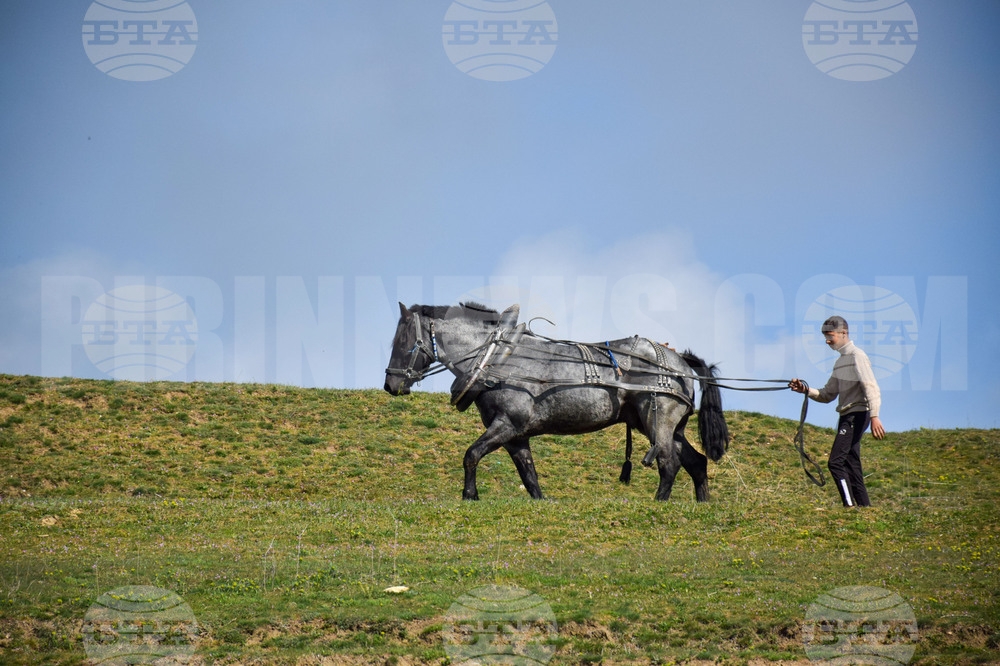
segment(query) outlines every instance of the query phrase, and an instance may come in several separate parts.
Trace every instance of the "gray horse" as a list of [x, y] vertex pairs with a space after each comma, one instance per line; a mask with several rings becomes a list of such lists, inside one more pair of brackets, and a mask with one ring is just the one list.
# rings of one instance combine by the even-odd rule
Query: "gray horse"
[[655, 498], [664, 502], [669, 498], [676, 474], [682, 465], [694, 480], [696, 500], [708, 501], [707, 457], [694, 449], [684, 436], [684, 428], [694, 409], [694, 383], [698, 379], [702, 393], [698, 422], [703, 450], [716, 462], [725, 453], [729, 440], [718, 387], [711, 381], [715, 369], [689, 352], [679, 354], [666, 346], [637, 337], [587, 345], [537, 336], [516, 323], [519, 309], [514, 305], [503, 313], [470, 302], [451, 307], [415, 305], [407, 308], [400, 302], [400, 317], [394, 338], [384, 389], [395, 396], [408, 394], [413, 383], [447, 367], [456, 377], [452, 387], [452, 403], [462, 410], [475, 403], [487, 430], [469, 447], [464, 456], [465, 482], [462, 499], [477, 500], [476, 469], [481, 458], [503, 446], [511, 457], [530, 497], [542, 499], [529, 443], [530, 437], [543, 434], [578, 434], [592, 432], [624, 421], [628, 428], [627, 457], [621, 480], [629, 482], [632, 428], [646, 435], [651, 445], [642, 462], [650, 468], [655, 460], [661, 478]]

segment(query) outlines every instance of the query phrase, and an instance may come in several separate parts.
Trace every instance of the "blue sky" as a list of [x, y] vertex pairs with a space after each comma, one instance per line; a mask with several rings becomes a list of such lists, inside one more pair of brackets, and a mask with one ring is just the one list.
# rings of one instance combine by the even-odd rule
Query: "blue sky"
[[[828, 373], [813, 319], [830, 308], [853, 308], [859, 345], [888, 360], [883, 365], [883, 420], [889, 431], [926, 427], [998, 427], [1000, 317], [997, 306], [1000, 203], [1000, 7], [994, 3], [879, 0], [775, 3], [517, 0], [280, 3], [179, 0], [47, 2], [10, 0], [0, 5], [0, 296], [0, 373], [263, 382], [342, 387], [380, 386], [400, 301], [442, 304], [472, 298], [555, 321], [541, 333], [589, 341], [639, 334], [691, 349], [720, 365], [723, 375], [824, 381]], [[173, 57], [175, 72], [155, 81], [141, 68], [102, 72], [96, 39], [116, 40], [127, 56], [137, 35], [124, 21], [152, 20], [146, 55]], [[534, 73], [511, 66], [465, 72], [452, 18], [461, 15], [483, 49], [530, 64]], [[834, 39], [833, 54], [868, 61], [889, 51], [896, 71], [874, 81], [864, 66], [824, 73], [821, 41]], [[791, 394], [729, 394], [726, 406], [797, 418], [799, 401]], [[188, 16], [189, 49], [179, 62], [163, 26]], [[116, 297], [156, 320], [140, 330], [106, 307]], [[122, 361], [138, 345], [165, 351], [166, 365]], [[908, 53], [899, 32], [881, 52], [887, 26], [910, 16]], [[829, 426], [836, 417], [831, 407], [813, 406], [809, 421]], [[98, 13], [118, 24], [97, 29], [122, 33], [95, 39], [91, 22]], [[489, 33], [488, 20], [507, 21], [516, 36]], [[815, 29], [805, 18], [817, 10], [834, 23]], [[441, 377], [423, 388], [444, 391], [451, 379]], [[531, 20], [547, 32], [528, 36]], [[157, 328], [179, 317], [187, 326]]]

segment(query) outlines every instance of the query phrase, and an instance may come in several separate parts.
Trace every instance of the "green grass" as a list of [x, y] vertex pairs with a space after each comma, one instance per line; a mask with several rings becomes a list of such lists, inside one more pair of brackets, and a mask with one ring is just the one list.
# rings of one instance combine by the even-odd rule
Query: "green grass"
[[[669, 504], [653, 502], [657, 474], [637, 465], [629, 487], [617, 483], [625, 444], [623, 426], [581, 437], [536, 437], [533, 452], [546, 502], [529, 501], [507, 454], [493, 453], [479, 467], [480, 503], [461, 502], [461, 456], [482, 429], [474, 409], [458, 414], [439, 393], [393, 398], [379, 391], [309, 390], [275, 386], [104, 382], [0, 376], [0, 663], [82, 663], [85, 659], [82, 618], [100, 594], [124, 585], [154, 585], [175, 591], [190, 605], [200, 624], [198, 658], [208, 663], [319, 663], [325, 656], [346, 663], [445, 663], [441, 630], [450, 604], [472, 588], [495, 582], [533, 590], [549, 603], [559, 622], [553, 664], [808, 661], [800, 633], [808, 606], [823, 592], [851, 584], [883, 587], [898, 593], [917, 613], [920, 637], [913, 663], [995, 663], [1000, 661], [1000, 527], [998, 523], [1000, 431], [969, 430], [893, 432], [882, 442], [865, 439], [864, 454], [873, 509], [843, 511], [832, 487], [817, 488], [806, 482], [793, 446], [794, 422], [761, 414], [727, 413], [734, 439], [727, 457], [710, 467], [711, 503], [695, 504], [690, 479], [681, 473]], [[824, 460], [833, 431], [807, 426], [806, 440], [816, 459]], [[382, 592], [397, 583], [411, 588], [399, 596]]]

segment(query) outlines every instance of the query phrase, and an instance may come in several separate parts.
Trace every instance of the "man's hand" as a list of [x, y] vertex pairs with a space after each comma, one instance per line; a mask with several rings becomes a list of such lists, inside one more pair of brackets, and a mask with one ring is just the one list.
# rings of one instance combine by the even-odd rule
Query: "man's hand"
[[792, 391], [800, 393], [805, 393], [807, 389], [805, 384], [799, 378], [794, 378], [789, 382], [788, 386]]
[[885, 430], [881, 422], [879, 417], [871, 417], [871, 431], [874, 438], [880, 440], [884, 438], [885, 434]]

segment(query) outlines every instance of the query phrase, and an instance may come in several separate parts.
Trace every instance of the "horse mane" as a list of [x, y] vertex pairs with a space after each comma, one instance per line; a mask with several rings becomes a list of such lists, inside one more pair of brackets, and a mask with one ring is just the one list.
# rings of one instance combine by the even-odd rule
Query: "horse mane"
[[499, 316], [499, 312], [480, 303], [473, 301], [459, 303], [461, 307], [481, 313], [486, 314], [490, 314]]
[[444, 319], [450, 307], [446, 306], [415, 305], [410, 308], [410, 312], [414, 312], [424, 317], [435, 319]]
[[[496, 310], [474, 301], [460, 302], [458, 308], [470, 313], [471, 317], [488, 323], [498, 323], [500, 319], [500, 313]], [[409, 309], [425, 317], [439, 319], [443, 319], [455, 316], [455, 306], [445, 306], [415, 305]]]

